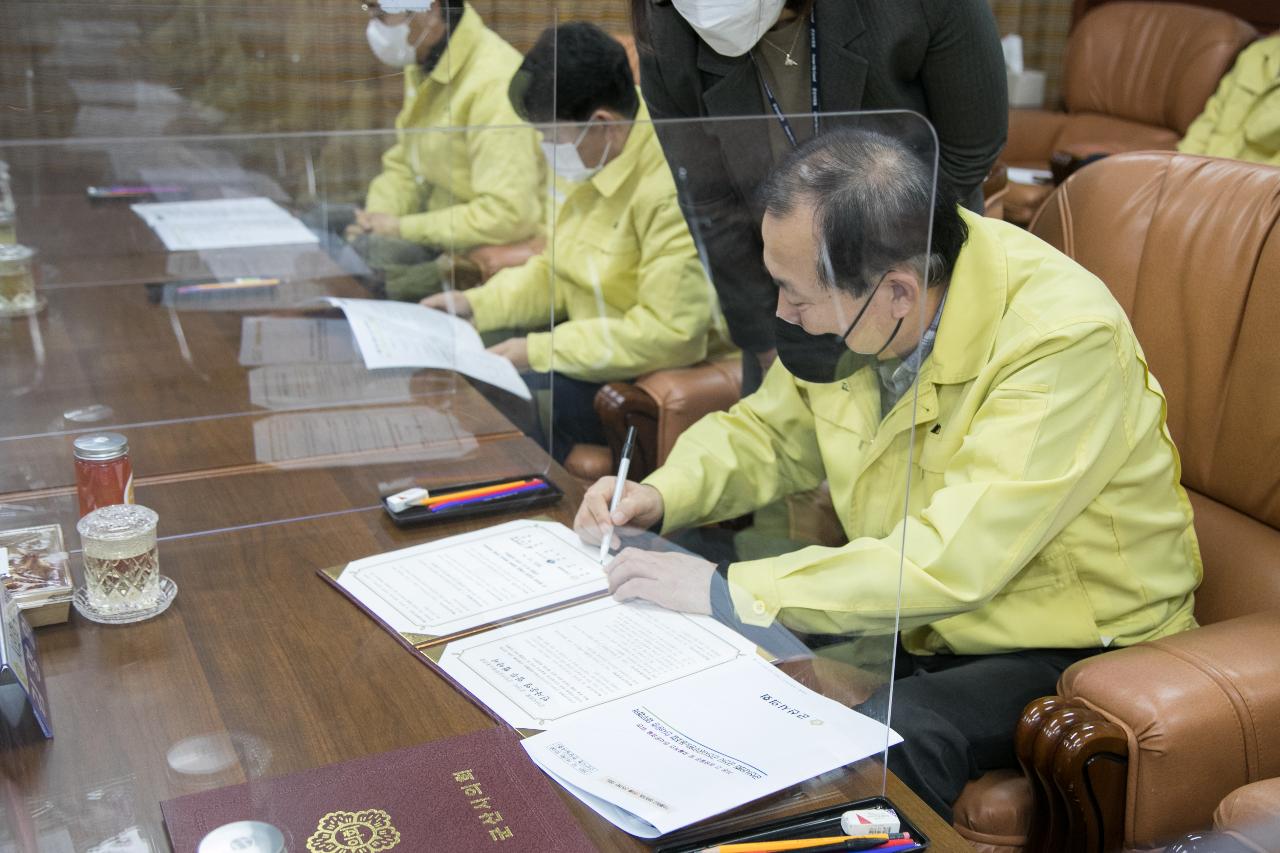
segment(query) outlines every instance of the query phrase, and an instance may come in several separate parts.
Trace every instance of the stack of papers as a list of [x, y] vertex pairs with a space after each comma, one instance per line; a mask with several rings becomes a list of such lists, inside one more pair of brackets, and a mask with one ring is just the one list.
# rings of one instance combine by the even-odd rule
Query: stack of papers
[[300, 221], [270, 199], [254, 198], [135, 204], [131, 207], [153, 230], [170, 251], [198, 250], [305, 243], [318, 243], [318, 238]]
[[525, 519], [356, 561], [324, 574], [379, 622], [508, 725], [529, 736], [522, 744], [534, 762], [575, 796], [620, 828], [639, 837], [654, 838], [880, 752], [902, 739], [885, 725], [808, 689], [765, 661], [754, 643], [710, 617], [676, 612], [646, 603], [620, 603], [607, 596], [607, 583], [596, 552], [563, 525]]

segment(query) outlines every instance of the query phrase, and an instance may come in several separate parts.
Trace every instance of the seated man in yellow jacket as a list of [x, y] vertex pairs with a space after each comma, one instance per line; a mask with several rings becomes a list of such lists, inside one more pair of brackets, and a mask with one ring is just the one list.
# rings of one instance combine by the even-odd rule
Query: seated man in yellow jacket
[[[485, 26], [478, 13], [460, 0], [386, 0], [364, 4], [370, 15], [366, 38], [381, 62], [404, 70], [405, 102], [395, 121], [396, 143], [382, 156], [383, 171], [370, 184], [364, 209], [357, 210], [347, 236], [382, 238], [369, 241], [374, 266], [406, 267], [426, 261], [441, 252], [460, 255], [476, 247], [509, 244], [535, 237], [541, 229], [545, 171], [534, 132], [521, 127], [505, 91], [522, 58], [517, 51]], [[438, 288], [439, 276], [414, 282], [429, 270], [418, 269], [394, 279], [388, 274], [388, 289], [392, 296], [417, 298]]]
[[[779, 285], [777, 313], [778, 358], [758, 391], [726, 412], [709, 415], [681, 436], [665, 464], [642, 483], [627, 484], [617, 512], [609, 513], [612, 477], [590, 488], [575, 521], [581, 537], [595, 542], [614, 525], [661, 526], [664, 532], [735, 517], [826, 480], [848, 544], [809, 547], [771, 558], [714, 565], [691, 555], [623, 550], [606, 569], [616, 598], [644, 598], [681, 611], [710, 613], [714, 593], [744, 625], [782, 624], [813, 635], [893, 633], [901, 578], [901, 654], [890, 723], [906, 740], [889, 751], [889, 767], [946, 818], [965, 783], [990, 768], [1016, 766], [1012, 735], [1023, 706], [1051, 692], [1066, 665], [1104, 648], [1131, 645], [1194, 627], [1191, 605], [1202, 570], [1188, 500], [1179, 483], [1179, 459], [1164, 423], [1165, 400], [1123, 311], [1102, 282], [1056, 250], [1018, 228], [964, 211], [939, 187], [939, 204], [931, 206], [931, 170], [897, 140], [864, 131], [840, 130], [821, 135], [791, 156], [770, 179], [764, 191], [764, 262]], [[932, 219], [932, 255], [925, 274], [921, 236]]]
[[554, 370], [552, 454], [562, 461], [575, 442], [605, 442], [592, 402], [601, 383], [631, 378], [652, 370], [689, 365], [705, 358], [709, 349], [725, 349], [724, 337], [713, 328], [720, 321], [715, 294], [703, 271], [677, 201], [674, 183], [646, 110], [639, 97], [624, 47], [592, 24], [576, 22], [543, 33], [512, 80], [511, 95], [517, 110], [531, 123], [555, 123], [543, 144], [549, 162], [569, 188], [558, 214], [549, 247], [522, 266], [503, 270], [478, 289], [437, 294], [423, 303], [473, 319], [478, 330], [548, 328], [554, 313], [555, 329], [509, 339], [491, 349], [511, 360], [535, 390], [545, 387]]
[[1179, 152], [1254, 161], [1280, 166], [1280, 35], [1273, 35], [1256, 42], [1241, 53], [1232, 69], [1221, 81], [1218, 88], [1178, 145]]

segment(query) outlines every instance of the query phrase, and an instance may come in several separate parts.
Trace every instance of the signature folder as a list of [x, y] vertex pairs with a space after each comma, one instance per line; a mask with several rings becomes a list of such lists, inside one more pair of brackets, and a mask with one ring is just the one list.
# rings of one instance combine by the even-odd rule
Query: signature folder
[[436, 851], [440, 853], [486, 851], [542, 853], [549, 850], [586, 853], [593, 850], [547, 777], [528, 760], [514, 731], [496, 728], [287, 775], [180, 797], [162, 803], [162, 811], [175, 853], [193, 853], [206, 835], [222, 825], [239, 821], [258, 821], [274, 825], [283, 835], [288, 853], [338, 853], [342, 851]]

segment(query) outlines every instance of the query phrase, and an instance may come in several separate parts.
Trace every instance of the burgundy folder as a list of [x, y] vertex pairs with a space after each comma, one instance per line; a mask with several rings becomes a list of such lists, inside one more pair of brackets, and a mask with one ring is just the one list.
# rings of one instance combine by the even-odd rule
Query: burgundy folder
[[561, 800], [553, 783], [531, 762], [512, 729], [496, 728], [292, 774], [180, 797], [160, 804], [175, 853], [194, 853], [202, 837], [222, 824], [248, 820], [270, 823], [283, 832], [288, 853], [442, 853], [482, 851], [502, 853], [558, 851], [587, 853], [592, 847]]

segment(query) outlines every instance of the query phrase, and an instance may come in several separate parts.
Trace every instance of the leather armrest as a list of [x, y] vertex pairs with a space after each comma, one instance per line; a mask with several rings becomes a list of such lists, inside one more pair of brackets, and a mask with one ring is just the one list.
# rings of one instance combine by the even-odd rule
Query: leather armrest
[[1007, 143], [1000, 159], [1010, 165], [1015, 166], [1047, 169], [1050, 157], [1056, 148], [1057, 140], [1069, 117], [1067, 113], [1034, 109], [1010, 109]]
[[1224, 798], [1214, 813], [1214, 829], [1231, 833], [1234, 837], [1254, 846], [1259, 850], [1275, 849], [1280, 843], [1280, 778], [1270, 778], [1244, 786], [1233, 791]]
[[1280, 679], [1276, 679], [1274, 650], [1280, 647], [1280, 611], [1272, 610], [1226, 621], [1081, 661], [1064, 672], [1058, 689], [1062, 696], [1089, 706], [1122, 728], [1129, 742], [1129, 798], [1125, 831], [1125, 846], [1158, 846], [1183, 833], [1210, 826], [1213, 807], [1231, 790], [1258, 779], [1280, 775]]
[[712, 412], [726, 410], [739, 400], [741, 391], [741, 355], [735, 354], [684, 368], [656, 371], [641, 377], [634, 383], [656, 401], [659, 417], [656, 452], [656, 464], [661, 465], [680, 434], [699, 419]]

